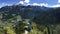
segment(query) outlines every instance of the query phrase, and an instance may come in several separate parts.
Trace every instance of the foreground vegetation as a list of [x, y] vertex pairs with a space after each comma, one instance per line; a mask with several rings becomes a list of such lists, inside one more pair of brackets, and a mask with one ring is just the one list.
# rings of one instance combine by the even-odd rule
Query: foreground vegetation
[[[30, 34], [59, 34], [60, 32], [60, 26], [59, 28], [60, 24], [54, 25], [52, 28], [52, 26], [49, 28], [48, 28], [44, 25], [41, 24], [39, 25], [35, 23], [32, 24], [32, 28], [29, 33]], [[0, 34], [23, 34], [25, 30], [24, 31], [24, 26], [27, 26], [23, 24], [23, 25], [18, 26], [16, 27], [17, 29], [14, 28], [9, 26], [5, 26], [0, 28]]]

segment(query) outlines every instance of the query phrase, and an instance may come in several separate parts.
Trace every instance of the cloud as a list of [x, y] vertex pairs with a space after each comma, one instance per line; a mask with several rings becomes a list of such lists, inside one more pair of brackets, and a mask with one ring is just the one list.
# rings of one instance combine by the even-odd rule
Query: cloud
[[21, 1], [17, 4], [24, 4], [24, 1]]
[[55, 8], [53, 7], [57, 8], [55, 7], [60, 7], [60, 4], [57, 4], [52, 6], [47, 6], [50, 7]]
[[31, 1], [29, 0], [23, 0], [25, 1], [21, 1], [18, 3], [16, 4], [21, 4], [28, 3]]
[[10, 6], [14, 4], [3, 3], [2, 2], [1, 6]]
[[30, 2], [30, 0], [26, 0], [23, 2], [28, 3]]
[[60, 0], [58, 0], [58, 3], [60, 3]]
[[10, 6], [14, 4], [10, 4], [3, 2], [5, 3], [1, 3], [0, 8], [4, 6]]
[[0, 8], [4, 6], [10, 5], [6, 3], [2, 3], [0, 6]]
[[6, 3], [2, 3], [2, 5], [9, 5]]
[[54, 8], [59, 7], [60, 7], [60, 4], [53, 5], [51, 6], [47, 3], [43, 3], [37, 4], [39, 3], [34, 3], [32, 4], [28, 4], [26, 5], [38, 6], [43, 6], [52, 8], [56, 7]]
[[48, 6], [48, 4], [46, 3], [38, 3], [40, 4], [36, 3], [31, 4], [29, 5], [38, 6]]
[[43, 6], [48, 6], [48, 4], [46, 3], [41, 3], [38, 5]]
[[39, 6], [39, 4], [38, 3], [34, 3], [31, 5], [35, 6]]

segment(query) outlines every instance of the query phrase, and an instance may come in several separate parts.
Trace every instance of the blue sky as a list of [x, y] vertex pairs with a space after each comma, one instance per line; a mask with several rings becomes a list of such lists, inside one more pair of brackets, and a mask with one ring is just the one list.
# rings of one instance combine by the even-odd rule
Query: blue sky
[[60, 6], [60, 0], [0, 0], [0, 7], [8, 5], [17, 4], [22, 3], [20, 4], [29, 5], [38, 5], [41, 6], [39, 5], [43, 6], [41, 5], [48, 6], [52, 6], [50, 7], [58, 6], [56, 7]]
[[31, 3], [49, 3], [47, 4], [52, 5], [57, 4], [57, 0], [31, 0]]

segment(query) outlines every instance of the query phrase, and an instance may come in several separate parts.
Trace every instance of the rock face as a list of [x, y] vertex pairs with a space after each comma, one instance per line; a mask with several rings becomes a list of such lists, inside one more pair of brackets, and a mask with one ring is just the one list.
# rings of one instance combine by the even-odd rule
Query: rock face
[[28, 34], [28, 32], [29, 31], [25, 30], [25, 34]]

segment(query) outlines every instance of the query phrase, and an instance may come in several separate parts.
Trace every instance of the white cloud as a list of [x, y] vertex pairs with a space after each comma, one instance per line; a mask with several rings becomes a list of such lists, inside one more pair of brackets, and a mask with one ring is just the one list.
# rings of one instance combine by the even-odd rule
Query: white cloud
[[49, 6], [47, 7], [52, 7], [52, 8], [56, 7], [60, 7], [60, 4], [55, 4], [57, 5]]
[[21, 1], [17, 4], [24, 4], [24, 1]]
[[26, 0], [23, 2], [28, 3], [30, 2], [30, 0]]
[[34, 3], [31, 5], [35, 6], [39, 6], [39, 4], [38, 3]]
[[3, 3], [0, 5], [0, 8], [4, 6], [10, 6], [14, 4]]
[[31, 5], [29, 2], [27, 5]]
[[58, 0], [58, 3], [60, 3], [60, 0]]
[[10, 6], [14, 4], [3, 3], [2, 2], [1, 6]]
[[40, 3], [40, 6], [48, 6], [48, 4], [46, 3]]
[[34, 3], [30, 5], [37, 6], [48, 6], [48, 4], [47, 3], [43, 3], [37, 4], [39, 3]]
[[9, 5], [6, 3], [2, 3], [2, 5]]
[[31, 1], [29, 0], [23, 0], [25, 1], [21, 1], [18, 3], [16, 4], [23, 4], [25, 3], [23, 2], [28, 3]]
[[0, 6], [0, 8], [4, 6], [10, 5], [6, 3], [2, 3]]
[[39, 3], [34, 3], [32, 4], [28, 4], [26, 5], [38, 6], [43, 6], [52, 8], [56, 7], [54, 8], [59, 7], [60, 7], [60, 4], [53, 5], [51, 6], [46, 3], [42, 3], [38, 4]]

